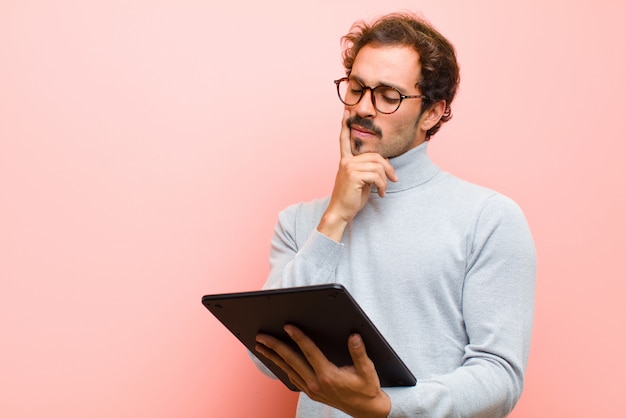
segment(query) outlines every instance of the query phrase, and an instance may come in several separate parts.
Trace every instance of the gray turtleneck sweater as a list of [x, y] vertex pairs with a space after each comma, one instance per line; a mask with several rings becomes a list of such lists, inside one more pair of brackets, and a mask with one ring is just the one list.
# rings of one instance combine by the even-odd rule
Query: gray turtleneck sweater
[[[396, 171], [398, 182], [389, 182], [385, 197], [381, 198], [373, 191], [367, 203], [345, 231], [342, 243], [337, 243], [315, 230], [330, 198], [293, 205], [281, 212], [272, 241], [270, 259], [271, 269], [265, 288], [287, 287], [336, 282], [345, 286], [417, 378], [419, 383], [413, 387], [384, 388], [393, 402], [390, 417], [502, 417], [510, 412], [521, 395], [530, 342], [534, 303], [535, 253], [532, 237], [523, 214], [513, 201], [493, 191], [468, 183], [440, 170], [428, 157], [425, 143], [390, 161]], [[302, 393], [296, 415], [303, 418], [346, 417], [342, 412], [311, 400]]]

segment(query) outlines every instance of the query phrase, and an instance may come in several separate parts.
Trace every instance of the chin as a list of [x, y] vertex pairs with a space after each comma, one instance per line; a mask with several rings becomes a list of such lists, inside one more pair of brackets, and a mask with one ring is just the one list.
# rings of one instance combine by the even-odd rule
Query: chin
[[382, 155], [382, 154], [379, 149], [371, 145], [367, 145], [362, 142], [363, 141], [358, 141], [355, 141], [352, 147], [352, 152], [354, 156], [367, 153], [378, 153]]

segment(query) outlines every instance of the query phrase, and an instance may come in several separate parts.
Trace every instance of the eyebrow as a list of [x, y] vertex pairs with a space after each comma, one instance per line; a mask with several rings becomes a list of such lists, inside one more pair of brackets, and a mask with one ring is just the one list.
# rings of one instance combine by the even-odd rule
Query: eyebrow
[[[402, 94], [406, 94], [406, 89], [397, 85], [394, 85], [394, 83], [381, 82], [376, 85], [371, 87], [375, 88], [379, 86], [382, 86], [391, 87], [397, 90]], [[355, 80], [365, 87], [367, 85], [366, 84], [363, 79], [357, 76], [351, 74], [347, 77], [354, 79]]]

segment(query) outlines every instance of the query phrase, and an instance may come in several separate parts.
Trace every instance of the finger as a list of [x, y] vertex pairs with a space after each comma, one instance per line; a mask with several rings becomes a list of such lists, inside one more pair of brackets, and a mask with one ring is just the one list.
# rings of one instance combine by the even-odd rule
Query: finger
[[348, 347], [353, 363], [355, 371], [360, 375], [368, 378], [369, 379], [378, 379], [377, 373], [374, 364], [368, 356], [362, 339], [359, 334], [352, 334], [348, 340]]
[[[384, 197], [386, 191], [388, 178], [386, 165], [389, 163], [377, 154], [376, 157], [370, 161], [351, 161], [349, 165], [350, 175], [354, 180], [364, 185], [375, 185], [379, 196]], [[393, 171], [392, 174], [396, 174]]]
[[353, 156], [351, 145], [350, 133], [350, 129], [347, 125], [347, 121], [349, 117], [349, 111], [345, 109], [342, 120], [342, 124], [339, 138], [340, 142], [340, 154], [342, 158], [346, 157]]
[[380, 164], [372, 165], [371, 170], [365, 169], [368, 167], [363, 167], [363, 171], [356, 171], [351, 174], [353, 181], [358, 182], [363, 191], [369, 194], [372, 184], [376, 187], [377, 192], [380, 197], [384, 197], [387, 186], [387, 179], [384, 171]]
[[[296, 374], [300, 376], [305, 380], [314, 375], [314, 372], [311, 366], [301, 354], [285, 343], [271, 336], [263, 334], [258, 334], [255, 341], [271, 350], [268, 358], [274, 362], [286, 372], [289, 374], [291, 369]], [[267, 354], [262, 352], [263, 356]]]
[[261, 354], [272, 362], [277, 366], [284, 372], [285, 372], [295, 387], [302, 391], [306, 390], [306, 384], [300, 375], [275, 352], [264, 345], [260, 343], [255, 346], [256, 351]]
[[286, 325], [284, 328], [285, 331], [298, 346], [313, 370], [318, 371], [323, 367], [328, 366], [329, 362], [326, 357], [312, 340], [307, 336], [298, 328], [292, 325]]
[[259, 343], [254, 347], [256, 351], [261, 354], [272, 362], [279, 367], [288, 374], [294, 370], [273, 350], [263, 344]]
[[381, 156], [380, 154], [374, 153], [375, 157], [377, 158], [377, 162], [383, 167], [385, 176], [388, 179], [394, 182], [396, 182], [398, 179], [394, 168], [391, 164], [388, 159]]
[[377, 153], [371, 152], [369, 153], [365, 153], [355, 157], [362, 160], [362, 162], [368, 162], [378, 164], [383, 169], [384, 173], [384, 177], [394, 182], [396, 182], [398, 179], [394, 168], [388, 160]]
[[393, 182], [397, 182], [397, 175], [395, 174], [395, 170], [388, 160], [380, 158], [384, 161], [379, 165], [382, 168], [380, 174], [380, 175], [374, 183], [376, 186], [380, 197], [384, 197], [387, 186], [387, 179]]
[[394, 182], [397, 182], [398, 180], [394, 167], [391, 165], [387, 159], [385, 159], [385, 163], [383, 165], [385, 168], [385, 173], [388, 179]]

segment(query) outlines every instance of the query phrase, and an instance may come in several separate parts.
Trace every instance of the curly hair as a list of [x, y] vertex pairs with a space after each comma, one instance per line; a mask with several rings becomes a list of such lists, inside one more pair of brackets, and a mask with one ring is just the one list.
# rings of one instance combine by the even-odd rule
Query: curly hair
[[422, 112], [438, 101], [445, 100], [446, 107], [440, 121], [425, 133], [427, 140], [438, 131], [443, 123], [452, 118], [451, 104], [455, 96], [460, 80], [460, 72], [454, 47], [449, 41], [422, 18], [408, 13], [393, 13], [380, 18], [370, 25], [363, 21], [356, 22], [351, 28], [348, 34], [341, 38], [343, 52], [342, 56], [346, 74], [350, 74], [355, 59], [359, 51], [365, 46], [369, 44], [376, 46], [395, 45], [404, 45], [412, 47], [419, 54], [421, 73], [416, 85], [428, 99], [423, 99]]

